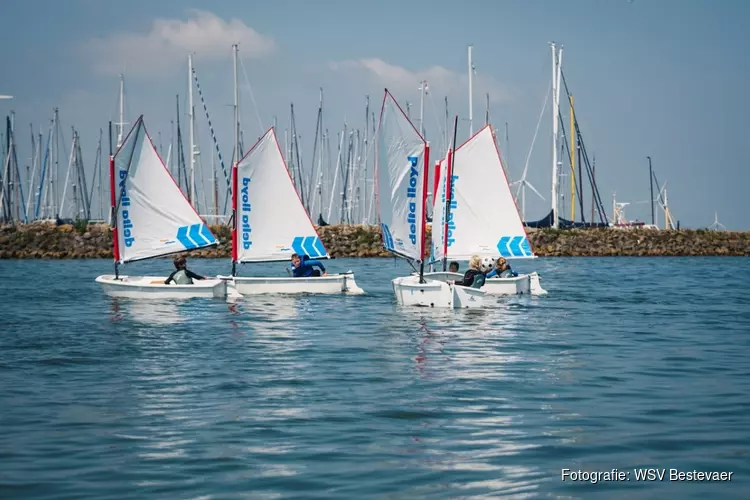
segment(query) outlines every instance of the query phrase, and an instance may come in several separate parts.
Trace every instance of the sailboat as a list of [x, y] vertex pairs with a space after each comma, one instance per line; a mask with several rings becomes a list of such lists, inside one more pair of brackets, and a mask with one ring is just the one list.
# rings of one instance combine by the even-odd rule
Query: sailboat
[[107, 294], [118, 297], [175, 298], [210, 297], [224, 298], [226, 294], [226, 283], [220, 279], [197, 280], [191, 285], [163, 284], [167, 276], [119, 276], [119, 265], [128, 263], [216, 245], [217, 239], [199, 216], [177, 185], [159, 156], [140, 116], [116, 153], [110, 156], [110, 178], [115, 274], [98, 276], [95, 281], [101, 284]]
[[325, 294], [336, 294], [341, 293], [360, 294], [364, 291], [357, 286], [352, 272], [314, 277], [236, 277], [236, 263], [289, 262], [292, 254], [305, 255], [311, 259], [326, 259], [330, 257], [319, 236], [295, 189], [280, 149], [273, 126], [266, 132], [233, 169], [233, 189], [232, 200], [234, 219], [232, 234], [232, 275], [219, 277], [231, 282], [232, 288], [242, 295], [281, 293], [286, 294], [306, 293]]
[[[302, 293], [335, 294], [341, 293], [362, 294], [363, 290], [357, 286], [352, 272], [315, 277], [241, 277], [236, 275], [236, 263], [289, 262], [293, 253], [313, 259], [327, 259], [329, 256], [306, 211], [295, 188], [280, 149], [273, 126], [257, 142], [247, 153], [232, 165], [232, 267], [231, 276], [218, 276], [228, 283], [229, 298], [236, 299], [244, 295], [269, 294], [295, 294]], [[239, 120], [237, 68], [238, 48], [237, 43], [233, 47], [234, 75], [234, 138], [236, 157], [239, 157]]]
[[390, 92], [386, 88], [382, 106], [378, 131], [378, 142], [376, 164], [376, 173], [379, 211], [384, 248], [397, 256], [406, 259], [412, 265], [419, 263], [419, 274], [392, 279], [393, 290], [399, 305], [447, 308], [481, 308], [485, 291], [427, 278], [424, 271], [427, 180], [429, 164], [429, 145], [409, 120]]
[[[462, 274], [445, 272], [447, 260], [469, 260], [473, 255], [495, 258], [499, 255], [508, 259], [530, 259], [535, 258], [509, 186], [492, 131], [492, 126], [488, 124], [453, 152], [449, 150], [438, 186], [439, 196], [435, 196], [432, 253], [435, 261], [442, 261], [443, 271], [425, 273], [425, 278], [443, 281], [461, 279]], [[538, 274], [534, 272], [513, 277], [487, 279], [481, 289], [491, 295], [544, 294]]]

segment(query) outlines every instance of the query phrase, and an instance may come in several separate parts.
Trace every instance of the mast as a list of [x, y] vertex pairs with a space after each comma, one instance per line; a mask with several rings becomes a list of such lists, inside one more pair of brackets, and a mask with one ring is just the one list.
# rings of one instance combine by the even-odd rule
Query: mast
[[118, 130], [117, 141], [116, 146], [118, 150], [121, 145], [123, 137], [124, 119], [124, 75], [120, 73], [120, 80], [119, 103], [119, 115]]
[[489, 93], [486, 93], [486, 101], [485, 120], [485, 126], [489, 125], [489, 109], [490, 97]]
[[449, 118], [448, 101], [448, 97], [445, 95], [444, 100], [445, 113], [444, 120], [443, 143], [446, 148], [446, 153], [450, 145], [448, 142], [448, 130]]
[[[570, 157], [571, 173], [570, 192], [571, 194], [570, 199], [571, 221], [575, 223], [575, 190], [576, 184], [575, 161], [575, 153], [576, 149], [575, 132], [574, 99], [573, 95], [569, 95], [570, 113]], [[583, 218], [583, 213], [581, 215]]]
[[215, 156], [212, 151], [211, 158], [212, 185], [213, 200], [214, 214], [216, 217], [215, 221], [218, 221], [219, 212], [218, 207], [218, 192], [216, 171], [215, 164]]
[[115, 176], [114, 159], [112, 143], [112, 122], [109, 122], [109, 160], [110, 182], [110, 219], [112, 230], [113, 251], [115, 272], [115, 279], [119, 279], [119, 270], [118, 268], [120, 259], [119, 248], [119, 231], [117, 225]]
[[190, 179], [190, 186], [188, 190], [188, 197], [191, 205], [194, 205], [196, 201], [194, 190], [195, 190], [195, 154], [194, 121], [193, 96], [192, 85], [192, 74], [193, 70], [192, 63], [192, 54], [188, 54], [188, 101], [189, 133]]
[[78, 181], [79, 177], [78, 159], [77, 152], [77, 135], [73, 126], [72, 131], [73, 139], [71, 155], [72, 160], [72, 164], [76, 170], [72, 186], [73, 190], [73, 202], [75, 213], [74, 220], [79, 219], [81, 211], [81, 202], [79, 198], [81, 187]]
[[424, 166], [422, 194], [422, 215], [420, 241], [420, 283], [425, 283], [424, 277], [425, 257], [425, 244], [426, 222], [427, 194], [428, 188], [429, 166], [429, 156], [430, 146], [428, 141], [425, 147], [423, 162]]
[[592, 192], [591, 215], [591, 222], [593, 225], [595, 215], [594, 210], [595, 212], [595, 188], [596, 184], [595, 177], [595, 154], [593, 155], [592, 168]]
[[[327, 222], [330, 223], [332, 214], [333, 205], [338, 177], [340, 172], [342, 156], [343, 142], [345, 137], [346, 131], [347, 126], [345, 121], [344, 129], [338, 138], [338, 147], [336, 165], [333, 178], [333, 181], [330, 194], [330, 199], [327, 216]], [[342, 216], [344, 214], [339, 214]]]
[[68, 184], [69, 183], [71, 166], [72, 166], [73, 162], [75, 147], [75, 134], [73, 128], [73, 138], [71, 146], [71, 150], [69, 158], [68, 169], [67, 167], [66, 173], [60, 205], [58, 212], [58, 218], [63, 216]]
[[176, 144], [177, 150], [176, 154], [177, 158], [177, 165], [176, 169], [177, 173], [177, 179], [178, 187], [182, 188], [182, 171], [181, 167], [182, 145], [182, 139], [180, 125], [179, 95], [178, 93], [176, 96], [176, 120], [177, 140]]
[[556, 46], [554, 42], [551, 43], [552, 53], [552, 83], [553, 105], [552, 109], [553, 127], [553, 144], [552, 167], [552, 187], [551, 194], [552, 200], [553, 222], [552, 227], [556, 229], [559, 227], [559, 213], [557, 205], [558, 199], [557, 193], [558, 187], [558, 134], [559, 122], [558, 118], [559, 110], [559, 84], [560, 64], [562, 57], [562, 49], [560, 49], [559, 54], [556, 51]]
[[366, 104], [364, 128], [364, 171], [363, 178], [364, 176], [363, 211], [363, 218], [362, 223], [365, 224], [369, 222], [369, 211], [367, 211], [368, 203], [368, 199], [367, 195], [368, 191], [367, 187], [368, 171], [369, 147], [369, 131], [368, 122], [370, 101], [369, 94], [366, 97]]
[[653, 182], [653, 178], [652, 161], [650, 156], [647, 157], [649, 164], [649, 168], [650, 190], [650, 201], [651, 213], [652, 225], [655, 225], [655, 214], [654, 205]]
[[[579, 128], [576, 128], [575, 133], [577, 147], [578, 167], [579, 198], [580, 206], [581, 218], [581, 222], [585, 223], [584, 212], [583, 175], [582, 168], [583, 164], [582, 153], [582, 140]], [[591, 175], [589, 180], [593, 180], [593, 175]], [[574, 202], [573, 198], [570, 202]], [[593, 224], [593, 217], [591, 220]]]
[[2, 207], [2, 216], [0, 216], [0, 220], [7, 222], [12, 222], [12, 211], [11, 188], [10, 176], [11, 152], [11, 126], [10, 117], [6, 115], [6, 136], [4, 139], [4, 152], [5, 156], [2, 177], [2, 191], [0, 194], [0, 207]]
[[420, 92], [420, 132], [423, 137], [425, 136], [425, 130], [423, 122], [423, 118], [424, 114], [423, 112], [424, 104], [424, 97], [427, 90], [427, 81], [423, 80], [420, 84], [419, 90]]
[[458, 115], [455, 115], [454, 124], [453, 144], [449, 145], [448, 156], [448, 160], [446, 168], [446, 192], [445, 217], [443, 235], [443, 272], [445, 272], [447, 268], [447, 252], [448, 230], [449, 230], [451, 213], [450, 210], [452, 203], [452, 177], [454, 169], [455, 151], [457, 136]]
[[[49, 163], [50, 147], [50, 143], [52, 135], [52, 128], [55, 122], [51, 120], [49, 132], [47, 138], [46, 145], [44, 148], [44, 158], [42, 161], [42, 151], [40, 150], [39, 162], [40, 172], [39, 188], [38, 188], [34, 214], [34, 219], [40, 218], [40, 209], [42, 210], [41, 217], [43, 218], [46, 211], [46, 201], [48, 194], [47, 186], [49, 180], [45, 178]], [[41, 148], [42, 137], [41, 126], [40, 129], [40, 148]]]
[[468, 74], [469, 96], [469, 137], [473, 136], [473, 74], [472, 49], [474, 47], [470, 44], [468, 47]]
[[59, 147], [60, 135], [59, 112], [58, 108], [55, 108], [54, 115], [55, 126], [53, 135], [54, 143], [54, 166], [53, 175], [50, 176], [52, 193], [52, 203], [50, 217], [56, 217], [60, 214], [56, 213], [58, 202], [58, 192], [59, 170]]
[[94, 169], [93, 178], [88, 198], [89, 209], [93, 215], [93, 211], [91, 211], [91, 207], [95, 190], [98, 194], [98, 210], [96, 211], [97, 219], [103, 219], [103, 211], [102, 202], [103, 198], [102, 193], [102, 166], [101, 162], [102, 144], [102, 128], [100, 131], [98, 145], [95, 156]]
[[[322, 149], [323, 131], [322, 122], [323, 100], [323, 90], [321, 86], [319, 89], [319, 106], [316, 121], [316, 126], [313, 144], [312, 164], [308, 186], [309, 192], [307, 197], [311, 198], [310, 204], [310, 217], [316, 209], [316, 201], [320, 195], [320, 176], [322, 160]], [[317, 167], [316, 165], [317, 158]]]
[[30, 125], [32, 152], [32, 159], [31, 157], [32, 168], [31, 172], [28, 176], [28, 196], [27, 198], [24, 212], [26, 220], [28, 220], [31, 201], [33, 196], [32, 193], [34, 179], [35, 173], [36, 175], [38, 148], [41, 146], [37, 144], [35, 134], [33, 128], [33, 124]]
[[170, 174], [174, 175], [174, 169], [172, 166], [172, 157], [173, 159], [172, 153], [174, 142], [174, 120], [170, 120], [170, 140], [167, 153], [166, 164], [167, 168], [170, 172]]
[[294, 114], [293, 103], [290, 103], [292, 138], [292, 145], [294, 149], [293, 153], [297, 170], [298, 188], [302, 203], [309, 214], [309, 201], [306, 197], [302, 164], [299, 151], [299, 141], [302, 136], [297, 134], [295, 114]]
[[232, 169], [232, 217], [233, 223], [231, 231], [232, 239], [232, 276], [236, 276], [236, 265], [238, 254], [237, 227], [239, 223], [237, 219], [237, 210], [238, 164], [240, 160], [239, 139], [239, 123], [238, 100], [238, 89], [237, 66], [238, 44], [233, 44], [233, 51], [234, 89], [234, 119], [233, 117], [235, 160]]

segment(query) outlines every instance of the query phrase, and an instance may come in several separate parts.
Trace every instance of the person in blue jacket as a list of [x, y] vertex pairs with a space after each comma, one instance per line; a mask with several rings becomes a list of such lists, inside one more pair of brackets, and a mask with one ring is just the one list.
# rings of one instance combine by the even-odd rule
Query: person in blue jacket
[[506, 259], [500, 256], [495, 263], [495, 269], [486, 274], [486, 278], [491, 278], [496, 276], [499, 278], [504, 278], [511, 277], [519, 275], [512, 270]]
[[[327, 274], [324, 266], [320, 261], [311, 259], [306, 255], [301, 256], [295, 253], [291, 257], [291, 263], [290, 267], [294, 277], [313, 277], [326, 276]], [[320, 268], [320, 270], [312, 268], [316, 266]]]

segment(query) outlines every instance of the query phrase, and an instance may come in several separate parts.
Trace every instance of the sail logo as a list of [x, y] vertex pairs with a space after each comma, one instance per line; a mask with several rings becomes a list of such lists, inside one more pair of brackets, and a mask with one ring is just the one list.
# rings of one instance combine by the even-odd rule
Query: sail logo
[[418, 157], [414, 156], [409, 156], [408, 159], [410, 163], [410, 171], [409, 182], [407, 188], [407, 198], [412, 199], [408, 204], [407, 222], [409, 227], [409, 239], [413, 245], [417, 245], [417, 219], [416, 215], [417, 205], [416, 201], [417, 191], [417, 185], [419, 173], [418, 169], [416, 168], [418, 161]]
[[249, 213], [251, 210], [251, 205], [249, 201], [248, 186], [251, 181], [250, 177], [243, 177], [242, 181], [241, 198], [241, 223], [242, 241], [243, 249], [247, 250], [251, 248], [252, 242], [250, 238], [251, 229], [249, 217]]
[[[439, 224], [440, 224], [439, 228], [440, 232], [444, 230], [446, 215], [445, 203], [446, 199], [446, 182], [440, 182], [440, 196], [441, 206]], [[436, 256], [440, 252], [442, 252], [443, 245], [443, 241], [438, 240], [437, 238], [433, 238], [433, 245], [434, 249], [433, 252]], [[435, 227], [435, 215], [433, 212], [433, 231]]]
[[[449, 247], [455, 242], [455, 238], [453, 237], [453, 233], [456, 228], [453, 211], [457, 208], [457, 201], [455, 198], [455, 184], [459, 177], [455, 175], [452, 175], [450, 185], [450, 210], [448, 214], [447, 225], [447, 246]], [[443, 202], [445, 199], [443, 196]]]
[[120, 204], [123, 207], [121, 211], [122, 215], [122, 222], [124, 242], [127, 247], [131, 247], [136, 239], [133, 236], [133, 223], [129, 216], [129, 211], [128, 207], [131, 205], [131, 201], [127, 193], [126, 188], [127, 170], [121, 170], [119, 172]]

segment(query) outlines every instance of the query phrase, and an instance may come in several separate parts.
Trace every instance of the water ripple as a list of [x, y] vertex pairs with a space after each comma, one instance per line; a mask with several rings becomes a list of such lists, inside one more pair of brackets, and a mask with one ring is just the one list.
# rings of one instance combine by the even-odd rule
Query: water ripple
[[[749, 260], [743, 259], [537, 259], [549, 296], [497, 299], [484, 311], [406, 310], [395, 307], [389, 280], [408, 271], [401, 261], [334, 259], [332, 269], [353, 269], [366, 297], [257, 297], [235, 304], [203, 300], [147, 302], [107, 299], [92, 280], [111, 266], [105, 261], [50, 262], [0, 261], [0, 409], [0, 498], [9, 498], [445, 498], [488, 497], [533, 498], [746, 498], [750, 473], [750, 364]], [[732, 482], [560, 482], [560, 470], [631, 470], [640, 467], [734, 471]], [[226, 261], [194, 261], [196, 271], [212, 275], [228, 271]], [[162, 272], [168, 261], [135, 264], [143, 272]], [[262, 272], [272, 275], [280, 270], [268, 265]]]

